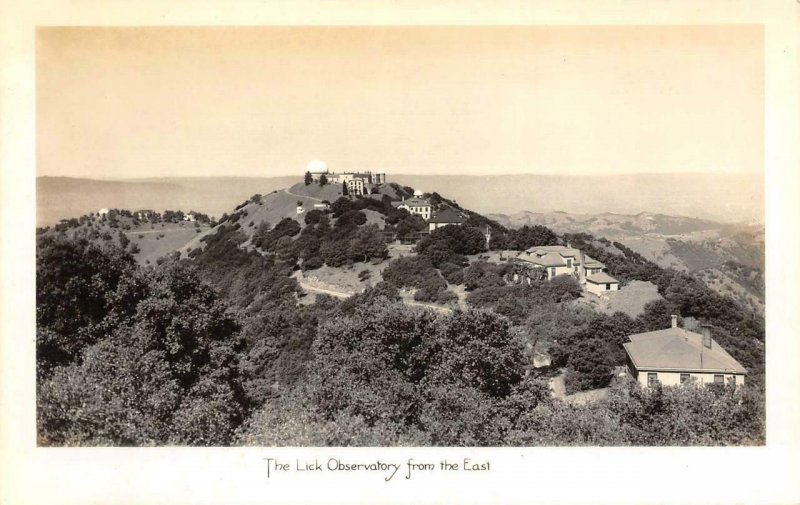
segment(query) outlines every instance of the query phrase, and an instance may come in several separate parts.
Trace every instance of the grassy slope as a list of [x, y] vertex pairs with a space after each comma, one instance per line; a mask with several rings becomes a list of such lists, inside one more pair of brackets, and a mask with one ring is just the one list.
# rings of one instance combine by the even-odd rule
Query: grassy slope
[[[130, 241], [131, 245], [136, 244], [141, 250], [133, 255], [138, 263], [143, 264], [154, 263], [158, 258], [180, 249], [187, 243], [208, 232], [211, 228], [206, 225], [187, 222], [171, 223], [152, 223], [146, 222], [135, 224], [133, 218], [119, 217], [120, 228], [113, 228], [95, 218], [92, 224], [93, 229], [97, 230], [100, 234], [107, 233], [111, 235], [111, 240], [106, 240], [101, 237], [93, 239], [92, 242], [99, 244], [112, 243], [119, 245], [119, 234], [121, 230]], [[88, 222], [78, 227], [67, 230], [66, 234], [71, 237], [89, 231]], [[52, 234], [58, 233], [52, 229], [45, 233]], [[123, 229], [125, 225], [130, 226], [129, 230]]]

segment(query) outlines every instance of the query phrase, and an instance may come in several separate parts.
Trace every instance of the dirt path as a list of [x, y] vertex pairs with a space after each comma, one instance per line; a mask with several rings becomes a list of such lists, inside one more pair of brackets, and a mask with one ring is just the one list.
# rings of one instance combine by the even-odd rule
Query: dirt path
[[[342, 299], [352, 296], [355, 293], [339, 291], [316, 287], [303, 281], [302, 274], [292, 276], [297, 280], [297, 281], [301, 288], [307, 291], [323, 294], [327, 294]], [[404, 303], [408, 305], [431, 309], [444, 313], [452, 313], [453, 309], [415, 301], [404, 301]]]
[[288, 189], [283, 189], [282, 191], [290, 195], [300, 198], [306, 198], [320, 202], [324, 201], [323, 200], [319, 198], [309, 196], [305, 195], [300, 195], [293, 193]]

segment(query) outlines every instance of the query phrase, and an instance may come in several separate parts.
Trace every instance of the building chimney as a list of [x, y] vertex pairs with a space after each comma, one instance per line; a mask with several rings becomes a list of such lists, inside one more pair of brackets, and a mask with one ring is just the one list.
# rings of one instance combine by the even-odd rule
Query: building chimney
[[713, 326], [709, 324], [702, 324], [702, 343], [704, 347], [711, 349], [712, 347], [712, 330]]
[[677, 328], [678, 326], [678, 316], [676, 315], [671, 315], [671, 328]]

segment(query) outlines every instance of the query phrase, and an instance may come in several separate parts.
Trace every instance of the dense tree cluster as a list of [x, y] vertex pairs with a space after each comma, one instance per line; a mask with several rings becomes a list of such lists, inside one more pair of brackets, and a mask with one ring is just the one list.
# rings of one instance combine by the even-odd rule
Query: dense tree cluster
[[309, 363], [307, 380], [302, 386], [267, 402], [240, 430], [240, 444], [289, 446], [304, 445], [441, 445], [445, 446], [548, 445], [704, 445], [764, 443], [763, 399], [757, 389], [670, 387], [642, 390], [636, 384], [623, 382], [613, 385], [608, 399], [590, 405], [571, 405], [551, 397], [547, 383], [525, 375], [525, 362], [522, 343], [515, 335], [507, 320], [487, 312], [470, 312], [438, 317], [394, 304], [385, 298], [374, 297], [350, 316], [323, 325], [314, 344], [314, 359]]
[[[237, 363], [240, 344], [237, 322], [228, 315], [226, 306], [211, 288], [202, 284], [193, 269], [175, 263], [142, 276], [133, 265], [132, 259], [118, 249], [101, 250], [84, 241], [40, 241], [37, 262], [38, 331], [37, 350], [40, 374], [37, 412], [40, 442], [49, 445], [110, 445], [192, 444], [209, 445], [230, 443], [234, 428], [240, 424], [244, 415]], [[73, 302], [68, 312], [65, 302]]]
[[467, 265], [466, 255], [472, 255], [486, 250], [485, 246], [486, 242], [485, 235], [480, 229], [468, 226], [459, 226], [449, 225], [432, 231], [429, 235], [420, 240], [416, 248], [419, 255], [428, 259], [436, 268], [445, 263]]
[[467, 303], [471, 306], [478, 308], [489, 308], [498, 313], [508, 317], [516, 323], [522, 323], [537, 307], [548, 304], [566, 302], [579, 297], [582, 291], [577, 281], [571, 276], [564, 275], [555, 277], [552, 281], [535, 281], [530, 284], [519, 284], [513, 285], [480, 287], [469, 293], [467, 297]]

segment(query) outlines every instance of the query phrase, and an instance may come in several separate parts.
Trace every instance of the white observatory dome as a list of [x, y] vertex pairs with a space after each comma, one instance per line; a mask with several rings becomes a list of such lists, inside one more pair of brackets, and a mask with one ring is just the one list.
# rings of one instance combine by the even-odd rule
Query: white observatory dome
[[308, 163], [306, 167], [306, 171], [312, 174], [321, 174], [328, 173], [328, 169], [327, 165], [324, 161], [318, 160], [313, 160]]
[[415, 190], [414, 192], [414, 196], [416, 197], [420, 197], [423, 196], [424, 192], [420, 190]]

